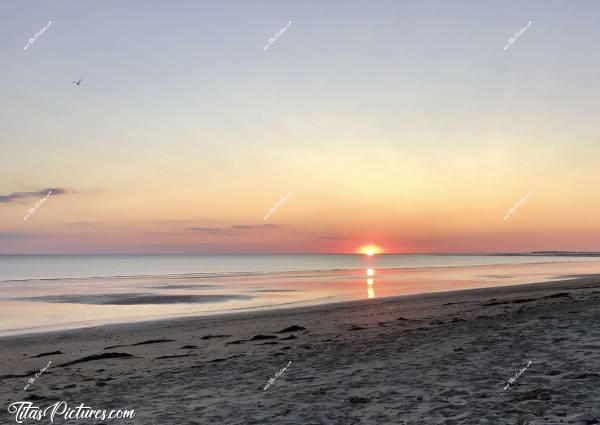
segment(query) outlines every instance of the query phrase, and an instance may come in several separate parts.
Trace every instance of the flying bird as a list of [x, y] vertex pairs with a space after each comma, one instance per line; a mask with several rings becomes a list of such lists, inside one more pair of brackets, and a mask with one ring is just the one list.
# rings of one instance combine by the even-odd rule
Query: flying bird
[[74, 81], [71, 83], [78, 85], [79, 86], [82, 80], [83, 79], [78, 79], [80, 80], [76, 82]]

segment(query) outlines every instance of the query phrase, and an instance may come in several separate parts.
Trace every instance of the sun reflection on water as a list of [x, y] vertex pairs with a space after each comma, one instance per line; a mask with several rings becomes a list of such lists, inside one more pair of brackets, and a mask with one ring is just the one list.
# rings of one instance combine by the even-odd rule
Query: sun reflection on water
[[[374, 284], [374, 280], [372, 277], [368, 277], [367, 280], [367, 295], [369, 299], [374, 298], [375, 298]], [[366, 271], [367, 276], [374, 276], [374, 269], [370, 268]]]
[[375, 292], [373, 286], [368, 286], [367, 290], [367, 294], [369, 299], [371, 298], [375, 298]]

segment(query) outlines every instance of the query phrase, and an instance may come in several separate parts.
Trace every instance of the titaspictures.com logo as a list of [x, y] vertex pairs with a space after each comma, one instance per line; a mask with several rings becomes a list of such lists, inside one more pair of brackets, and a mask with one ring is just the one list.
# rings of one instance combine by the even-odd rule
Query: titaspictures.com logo
[[15, 415], [15, 421], [20, 424], [25, 420], [35, 420], [39, 421], [45, 418], [49, 419], [50, 423], [54, 423], [55, 418], [62, 417], [64, 421], [83, 419], [100, 420], [131, 419], [135, 417], [135, 410], [113, 410], [95, 409], [82, 403], [78, 406], [70, 409], [65, 401], [60, 401], [43, 409], [30, 402], [21, 401], [12, 403], [8, 406], [8, 412]]

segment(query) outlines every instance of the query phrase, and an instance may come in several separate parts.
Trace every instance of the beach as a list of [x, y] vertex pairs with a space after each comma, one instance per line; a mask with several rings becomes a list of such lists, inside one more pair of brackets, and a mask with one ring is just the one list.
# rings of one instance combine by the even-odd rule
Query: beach
[[[600, 276], [595, 275], [564, 281], [443, 292], [347, 302], [274, 310], [114, 325], [75, 330], [5, 337], [1, 339], [2, 423], [16, 423], [6, 408], [11, 402], [28, 401], [42, 408], [62, 400], [73, 406], [83, 403], [98, 409], [135, 409], [135, 418], [105, 423], [158, 424], [261, 424], [265, 423], [304, 424], [591, 424], [600, 422], [600, 327]], [[51, 361], [50, 367], [24, 392], [28, 379]], [[507, 382], [529, 363], [529, 367], [506, 389]], [[265, 390], [266, 383], [286, 366], [286, 370]], [[101, 423], [89, 419], [64, 423]], [[47, 417], [38, 423], [50, 423]]]

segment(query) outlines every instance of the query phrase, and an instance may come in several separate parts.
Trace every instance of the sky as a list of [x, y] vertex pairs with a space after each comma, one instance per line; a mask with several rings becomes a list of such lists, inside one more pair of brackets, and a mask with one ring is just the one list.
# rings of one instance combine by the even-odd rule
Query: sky
[[[75, 253], [352, 253], [371, 243], [387, 253], [525, 252], [545, 250], [600, 251], [600, 202], [596, 196], [600, 174], [597, 117], [600, 103], [598, 1], [527, 1], [166, 1], [38, 2], [0, 1], [0, 56], [0, 254]], [[46, 26], [46, 30], [25, 50], [27, 43]]]

